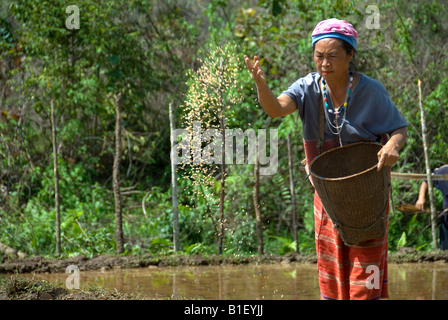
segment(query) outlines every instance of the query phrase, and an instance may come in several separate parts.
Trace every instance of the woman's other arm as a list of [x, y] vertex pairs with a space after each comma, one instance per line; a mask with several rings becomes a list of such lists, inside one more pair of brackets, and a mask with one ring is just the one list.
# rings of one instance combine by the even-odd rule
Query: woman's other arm
[[390, 138], [389, 140], [378, 153], [378, 171], [380, 171], [383, 166], [391, 166], [397, 162], [399, 158], [399, 151], [405, 143], [407, 138], [407, 130], [405, 126], [394, 131], [390, 134]]

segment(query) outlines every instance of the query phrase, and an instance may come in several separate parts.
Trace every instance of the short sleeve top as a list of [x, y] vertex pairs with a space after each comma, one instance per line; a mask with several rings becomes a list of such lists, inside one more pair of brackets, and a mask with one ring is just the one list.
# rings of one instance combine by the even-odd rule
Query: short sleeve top
[[[352, 92], [346, 110], [345, 121], [340, 134], [342, 145], [363, 141], [381, 142], [382, 136], [409, 125], [392, 101], [389, 94], [383, 85], [379, 81], [360, 73], [360, 78], [358, 83]], [[317, 140], [318, 130], [318, 99], [322, 99], [320, 87], [321, 76], [317, 72], [313, 72], [295, 82], [286, 90], [282, 94], [289, 96], [297, 104], [299, 115], [303, 124], [303, 139], [306, 141], [312, 141]], [[325, 141], [337, 139], [326, 122], [325, 129]], [[331, 113], [327, 112], [328, 120], [334, 122], [335, 115]], [[334, 109], [330, 100], [328, 101], [330, 109]], [[340, 125], [342, 118], [339, 118]]]
[[[448, 181], [442, 180], [438, 181], [438, 180], [433, 181], [434, 187], [435, 187], [441, 191], [442, 192], [443, 200], [443, 210], [448, 209]], [[448, 174], [448, 165], [445, 165], [441, 167], [434, 170], [435, 175], [444, 175]]]

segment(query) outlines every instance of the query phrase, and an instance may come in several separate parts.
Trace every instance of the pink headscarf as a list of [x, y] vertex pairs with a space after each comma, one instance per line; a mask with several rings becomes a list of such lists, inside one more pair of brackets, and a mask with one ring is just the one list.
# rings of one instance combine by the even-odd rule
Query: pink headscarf
[[352, 25], [346, 21], [332, 18], [319, 22], [313, 31], [312, 36], [312, 44], [322, 39], [331, 37], [340, 39], [346, 41], [356, 50], [356, 47], [358, 34]]

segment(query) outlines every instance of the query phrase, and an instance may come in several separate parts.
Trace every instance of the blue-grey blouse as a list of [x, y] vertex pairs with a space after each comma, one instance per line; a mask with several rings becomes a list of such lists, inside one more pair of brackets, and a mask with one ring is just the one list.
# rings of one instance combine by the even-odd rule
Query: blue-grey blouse
[[[389, 134], [398, 129], [409, 125], [392, 101], [389, 94], [383, 85], [379, 81], [360, 73], [360, 79], [351, 94], [346, 109], [342, 112], [346, 112], [345, 122], [340, 134], [342, 145], [363, 141], [380, 142], [384, 134]], [[321, 76], [316, 72], [312, 72], [306, 76], [297, 80], [286, 90], [282, 94], [289, 96], [297, 105], [299, 114], [303, 124], [303, 139], [307, 141], [312, 141], [317, 140], [318, 128], [318, 99], [322, 99], [320, 84]], [[330, 140], [338, 139], [338, 136], [331, 132], [329, 126], [326, 121], [325, 130], [325, 141]], [[327, 112], [329, 119], [334, 125], [335, 114]], [[334, 109], [330, 98], [328, 100], [329, 108]], [[343, 116], [339, 115], [339, 125], [341, 123]], [[333, 132], [337, 130], [332, 129]]]

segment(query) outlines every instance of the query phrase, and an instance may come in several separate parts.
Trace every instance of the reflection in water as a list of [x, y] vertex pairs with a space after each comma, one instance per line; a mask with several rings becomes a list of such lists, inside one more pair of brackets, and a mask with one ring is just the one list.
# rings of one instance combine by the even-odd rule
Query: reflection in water
[[[97, 271], [80, 272], [80, 279], [81, 289], [93, 285], [125, 292], [139, 293], [149, 298], [241, 300], [313, 300], [320, 299], [317, 275], [317, 266], [313, 264], [293, 264], [287, 265], [277, 264], [275, 265], [210, 266], [186, 267], [153, 267], [137, 269], [127, 269], [101, 272]], [[389, 289], [390, 299], [413, 300], [419, 299], [448, 300], [448, 265], [434, 264], [389, 264]], [[55, 283], [65, 285], [68, 274], [28, 274], [28, 276], [40, 279], [45, 279]]]
[[426, 264], [397, 264], [389, 266], [389, 294], [391, 299], [414, 300], [448, 300], [448, 264], [430, 263]]

